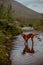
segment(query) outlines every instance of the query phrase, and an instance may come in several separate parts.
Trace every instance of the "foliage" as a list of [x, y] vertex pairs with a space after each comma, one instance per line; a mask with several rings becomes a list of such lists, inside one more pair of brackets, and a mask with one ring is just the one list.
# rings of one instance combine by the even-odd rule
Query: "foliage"
[[21, 32], [17, 31], [18, 29], [17, 27], [16, 29], [14, 16], [15, 14], [12, 8], [11, 4], [9, 4], [6, 8], [2, 3], [0, 6], [0, 29], [4, 31], [2, 32], [6, 35], [14, 35]]
[[10, 65], [10, 62], [7, 55], [8, 55], [8, 50], [4, 47], [3, 47], [5, 40], [6, 42], [6, 37], [8, 37], [8, 39], [9, 39], [15, 35], [19, 34], [23, 31], [21, 29], [17, 28], [16, 24], [15, 26], [15, 21], [14, 16], [15, 14], [12, 8], [11, 4], [10, 4], [7, 6], [6, 7], [2, 4], [0, 4], [0, 65]]

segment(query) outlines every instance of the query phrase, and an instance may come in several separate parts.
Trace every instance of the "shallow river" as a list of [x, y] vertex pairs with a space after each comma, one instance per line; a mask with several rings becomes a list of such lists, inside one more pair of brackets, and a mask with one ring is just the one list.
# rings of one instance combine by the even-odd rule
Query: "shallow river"
[[[12, 49], [10, 58], [12, 62], [12, 64], [10, 65], [43, 65], [43, 34], [39, 33], [41, 40], [40, 42], [35, 36], [34, 39], [34, 49], [35, 53], [31, 53], [27, 52], [29, 53], [25, 52], [25, 54], [22, 54], [24, 48], [25, 48], [24, 44], [24, 40], [21, 35], [18, 35], [16, 39], [15, 38], [13, 42], [14, 46], [13, 44], [13, 49]], [[29, 39], [28, 42], [28, 46], [31, 50], [32, 42], [31, 44], [31, 39]], [[28, 33], [30, 33], [29, 31]], [[26, 33], [27, 35], [27, 32]]]

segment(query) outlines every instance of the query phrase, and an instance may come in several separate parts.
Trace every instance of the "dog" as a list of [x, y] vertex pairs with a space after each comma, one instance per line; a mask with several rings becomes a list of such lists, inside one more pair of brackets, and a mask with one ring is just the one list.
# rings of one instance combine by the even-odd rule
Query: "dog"
[[32, 44], [32, 48], [33, 50], [34, 41], [33, 40], [36, 35], [37, 40], [38, 38], [40, 42], [41, 41], [41, 37], [40, 39], [39, 34], [30, 33], [28, 34], [22, 33], [21, 35], [25, 41], [25, 47], [27, 45], [28, 47], [28, 41], [31, 37]]

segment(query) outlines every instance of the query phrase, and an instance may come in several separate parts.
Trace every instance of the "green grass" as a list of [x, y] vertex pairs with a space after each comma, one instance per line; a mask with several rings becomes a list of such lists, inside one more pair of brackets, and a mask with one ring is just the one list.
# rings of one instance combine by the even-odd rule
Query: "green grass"
[[8, 58], [8, 50], [6, 48], [0, 47], [0, 65], [10, 65], [10, 62]]

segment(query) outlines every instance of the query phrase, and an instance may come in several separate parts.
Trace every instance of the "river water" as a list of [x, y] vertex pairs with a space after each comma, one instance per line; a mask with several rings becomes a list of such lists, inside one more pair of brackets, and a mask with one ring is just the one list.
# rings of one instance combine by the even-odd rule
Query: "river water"
[[[13, 45], [13, 48], [11, 52], [10, 58], [12, 62], [12, 64], [10, 65], [43, 65], [43, 32], [42, 34], [40, 33], [39, 33], [41, 40], [40, 42], [35, 36], [34, 39], [34, 49], [35, 53], [31, 53], [27, 52], [29, 53], [25, 52], [25, 54], [22, 54], [23, 51], [25, 47], [24, 44], [24, 40], [21, 35], [16, 36], [16, 40], [15, 38], [13, 42], [12, 41]], [[31, 50], [32, 43], [30, 38], [28, 41], [28, 46]], [[29, 33], [30, 33], [32, 32], [28, 32]], [[26, 35], [27, 33], [26, 31]]]

